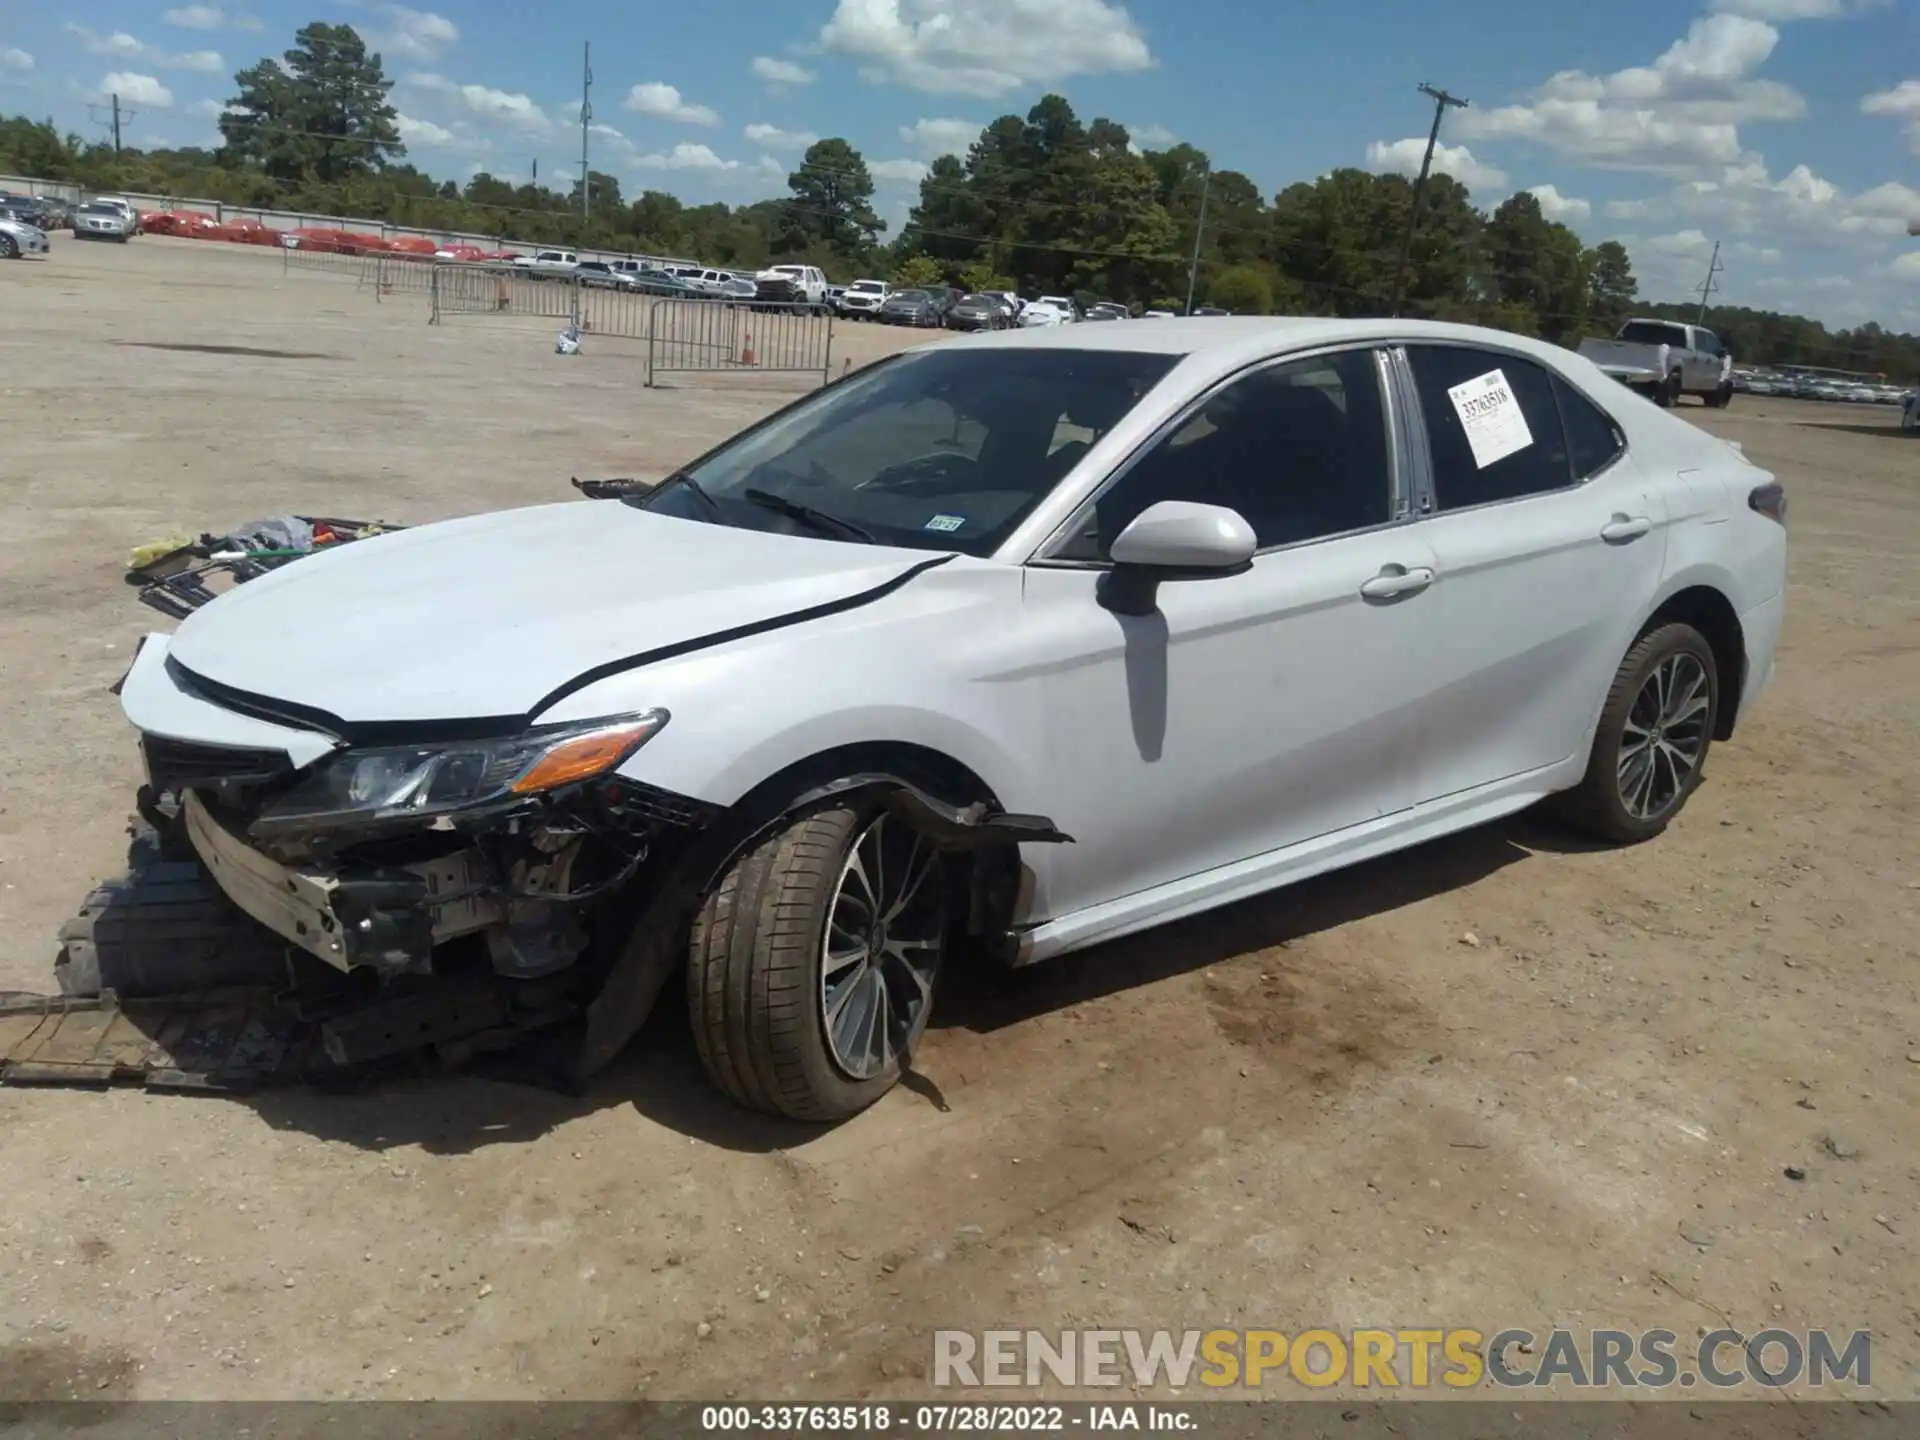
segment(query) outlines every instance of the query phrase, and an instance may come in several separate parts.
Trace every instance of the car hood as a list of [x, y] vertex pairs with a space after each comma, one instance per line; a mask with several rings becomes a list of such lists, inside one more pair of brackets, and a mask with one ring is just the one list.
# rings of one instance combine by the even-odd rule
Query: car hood
[[174, 635], [170, 657], [216, 699], [235, 700], [334, 730], [424, 721], [532, 719], [582, 676], [603, 675], [748, 631], [794, 622], [874, 598], [946, 555], [734, 528], [665, 517], [616, 502], [577, 501], [491, 513], [365, 539], [292, 562], [221, 596], [189, 617]]

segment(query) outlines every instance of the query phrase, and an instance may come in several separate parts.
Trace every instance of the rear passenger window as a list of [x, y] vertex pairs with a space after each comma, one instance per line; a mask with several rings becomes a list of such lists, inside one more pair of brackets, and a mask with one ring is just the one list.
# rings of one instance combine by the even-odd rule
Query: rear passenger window
[[1624, 450], [1624, 442], [1612, 420], [1594, 404], [1558, 377], [1553, 377], [1553, 385], [1565, 427], [1573, 477], [1577, 480], [1587, 479], [1611, 463]]
[[1448, 511], [1567, 488], [1574, 478], [1551, 375], [1539, 365], [1516, 356], [1462, 347], [1421, 345], [1407, 348], [1429, 441], [1437, 509]]

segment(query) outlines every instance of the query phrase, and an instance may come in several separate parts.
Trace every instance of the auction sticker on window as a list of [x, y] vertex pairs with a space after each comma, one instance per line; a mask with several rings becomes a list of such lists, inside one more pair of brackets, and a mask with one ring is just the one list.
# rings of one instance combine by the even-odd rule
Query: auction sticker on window
[[1531, 445], [1534, 439], [1502, 369], [1496, 369], [1448, 389], [1448, 396], [1461, 421], [1477, 467], [1483, 469]]

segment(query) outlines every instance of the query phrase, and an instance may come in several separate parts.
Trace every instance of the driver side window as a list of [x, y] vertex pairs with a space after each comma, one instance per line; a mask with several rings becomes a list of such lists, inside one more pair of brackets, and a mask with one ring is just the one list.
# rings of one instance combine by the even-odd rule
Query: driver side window
[[1253, 528], [1261, 549], [1315, 540], [1386, 523], [1392, 516], [1392, 474], [1381, 384], [1374, 352], [1363, 348], [1268, 366], [1229, 383], [1155, 442], [1098, 497], [1083, 530], [1057, 552], [1060, 559], [1106, 560], [1113, 540], [1140, 512], [1165, 499], [1222, 505], [1241, 514]]

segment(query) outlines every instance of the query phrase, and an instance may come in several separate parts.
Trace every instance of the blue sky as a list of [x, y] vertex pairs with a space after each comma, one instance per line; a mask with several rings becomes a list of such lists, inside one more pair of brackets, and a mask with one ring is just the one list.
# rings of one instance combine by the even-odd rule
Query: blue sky
[[844, 135], [865, 153], [881, 185], [880, 210], [898, 227], [925, 159], [964, 144], [982, 123], [1057, 89], [1082, 113], [1124, 121], [1143, 145], [1189, 140], [1271, 192], [1339, 165], [1415, 167], [1432, 112], [1414, 87], [1430, 80], [1473, 102], [1447, 117], [1441, 161], [1487, 207], [1523, 187], [1589, 240], [1625, 240], [1647, 293], [1664, 299], [1699, 283], [1714, 239], [1723, 241], [1722, 299], [1920, 331], [1920, 243], [1906, 229], [1920, 214], [1920, 4], [1915, 0], [1556, 0], [1464, 0], [1446, 7], [1406, 0], [774, 0], [725, 0], [641, 9], [611, 0], [431, 0], [432, 10], [377, 0], [81, 0], [61, 6], [14, 6], [0, 22], [0, 110], [50, 115], [64, 127], [99, 134], [97, 99], [116, 88], [136, 112], [126, 133], [136, 143], [211, 143], [233, 69], [285, 48], [297, 26], [316, 17], [355, 24], [384, 56], [415, 163], [458, 180], [481, 168], [520, 181], [535, 160], [556, 185], [578, 159], [581, 41], [593, 42], [594, 166], [618, 174], [628, 192], [660, 187], [690, 200], [745, 201], [781, 191], [790, 162], [813, 136]]

